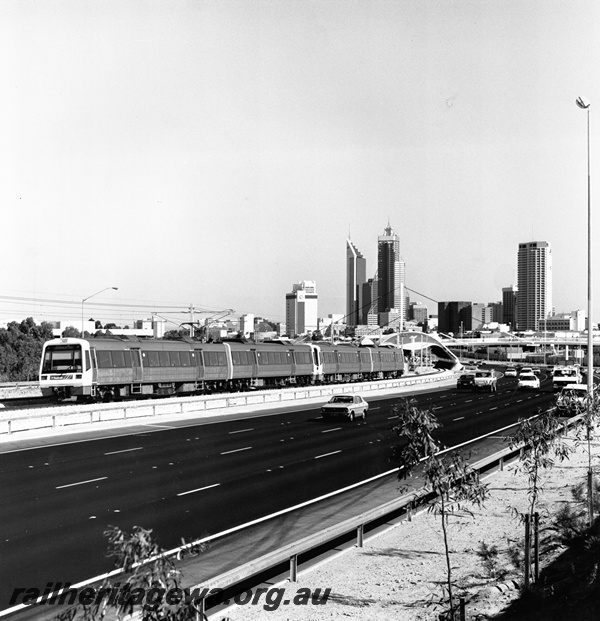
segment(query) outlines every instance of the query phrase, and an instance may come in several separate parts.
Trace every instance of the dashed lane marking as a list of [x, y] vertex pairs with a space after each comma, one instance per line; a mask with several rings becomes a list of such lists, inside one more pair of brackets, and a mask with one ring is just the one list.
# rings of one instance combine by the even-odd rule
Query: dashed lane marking
[[249, 447], [245, 447], [228, 451], [220, 453], [222, 455], [224, 455], [252, 449], [252, 448], [250, 445]]
[[99, 481], [104, 480], [108, 478], [106, 475], [105, 477], [101, 477], [90, 480], [87, 480], [58, 486], [57, 485], [55, 489], [60, 489], [69, 487], [74, 486], [81, 485], [85, 484]]
[[206, 486], [192, 490], [187, 491], [183, 492], [177, 494], [177, 496], [182, 496], [198, 492], [212, 488], [216, 487], [221, 485], [218, 483]]

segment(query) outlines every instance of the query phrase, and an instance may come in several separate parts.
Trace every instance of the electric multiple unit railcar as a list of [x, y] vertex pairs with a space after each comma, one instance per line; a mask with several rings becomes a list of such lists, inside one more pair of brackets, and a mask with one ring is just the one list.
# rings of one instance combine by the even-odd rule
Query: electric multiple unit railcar
[[311, 384], [369, 380], [399, 377], [404, 372], [405, 362], [401, 349], [387, 347], [317, 344], [293, 344], [286, 342], [267, 342], [258, 344], [234, 342], [205, 343], [189, 340], [173, 341], [165, 340], [109, 337], [92, 339], [60, 338], [47, 341], [43, 348], [39, 379], [43, 395], [63, 399], [71, 397], [108, 400], [141, 396], [174, 395], [242, 390], [263, 387], [303, 386]]

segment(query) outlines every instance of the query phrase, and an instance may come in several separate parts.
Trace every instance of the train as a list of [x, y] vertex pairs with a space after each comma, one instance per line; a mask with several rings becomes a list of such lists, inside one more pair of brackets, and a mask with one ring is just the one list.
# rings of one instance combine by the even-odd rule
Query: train
[[[130, 398], [234, 392], [264, 388], [300, 387], [309, 385], [395, 378], [402, 376], [407, 368], [406, 352], [401, 347], [375, 345], [363, 346], [317, 342], [295, 344], [285, 340], [256, 343], [229, 341], [206, 343], [191, 339], [171, 340], [103, 336], [86, 339], [76, 338], [55, 338], [44, 343], [40, 365], [39, 383], [43, 396], [64, 399], [108, 401]], [[440, 367], [455, 364], [456, 358], [443, 348], [450, 356], [440, 358]]]

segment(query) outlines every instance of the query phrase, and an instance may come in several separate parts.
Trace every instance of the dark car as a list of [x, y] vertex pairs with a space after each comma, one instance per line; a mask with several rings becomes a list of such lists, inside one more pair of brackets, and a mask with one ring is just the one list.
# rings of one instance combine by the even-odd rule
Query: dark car
[[474, 384], [474, 374], [463, 374], [458, 377], [456, 388], [472, 388]]

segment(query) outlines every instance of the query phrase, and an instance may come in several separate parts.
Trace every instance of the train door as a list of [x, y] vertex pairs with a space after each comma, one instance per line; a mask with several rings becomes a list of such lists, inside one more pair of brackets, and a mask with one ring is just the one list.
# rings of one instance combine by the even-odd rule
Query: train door
[[252, 359], [252, 380], [256, 380], [258, 377], [258, 367], [257, 352], [256, 348], [252, 348], [251, 347], [250, 352]]
[[133, 376], [132, 387], [132, 394], [142, 394], [142, 386], [143, 372], [142, 363], [141, 352], [139, 348], [131, 348], [131, 356]]

